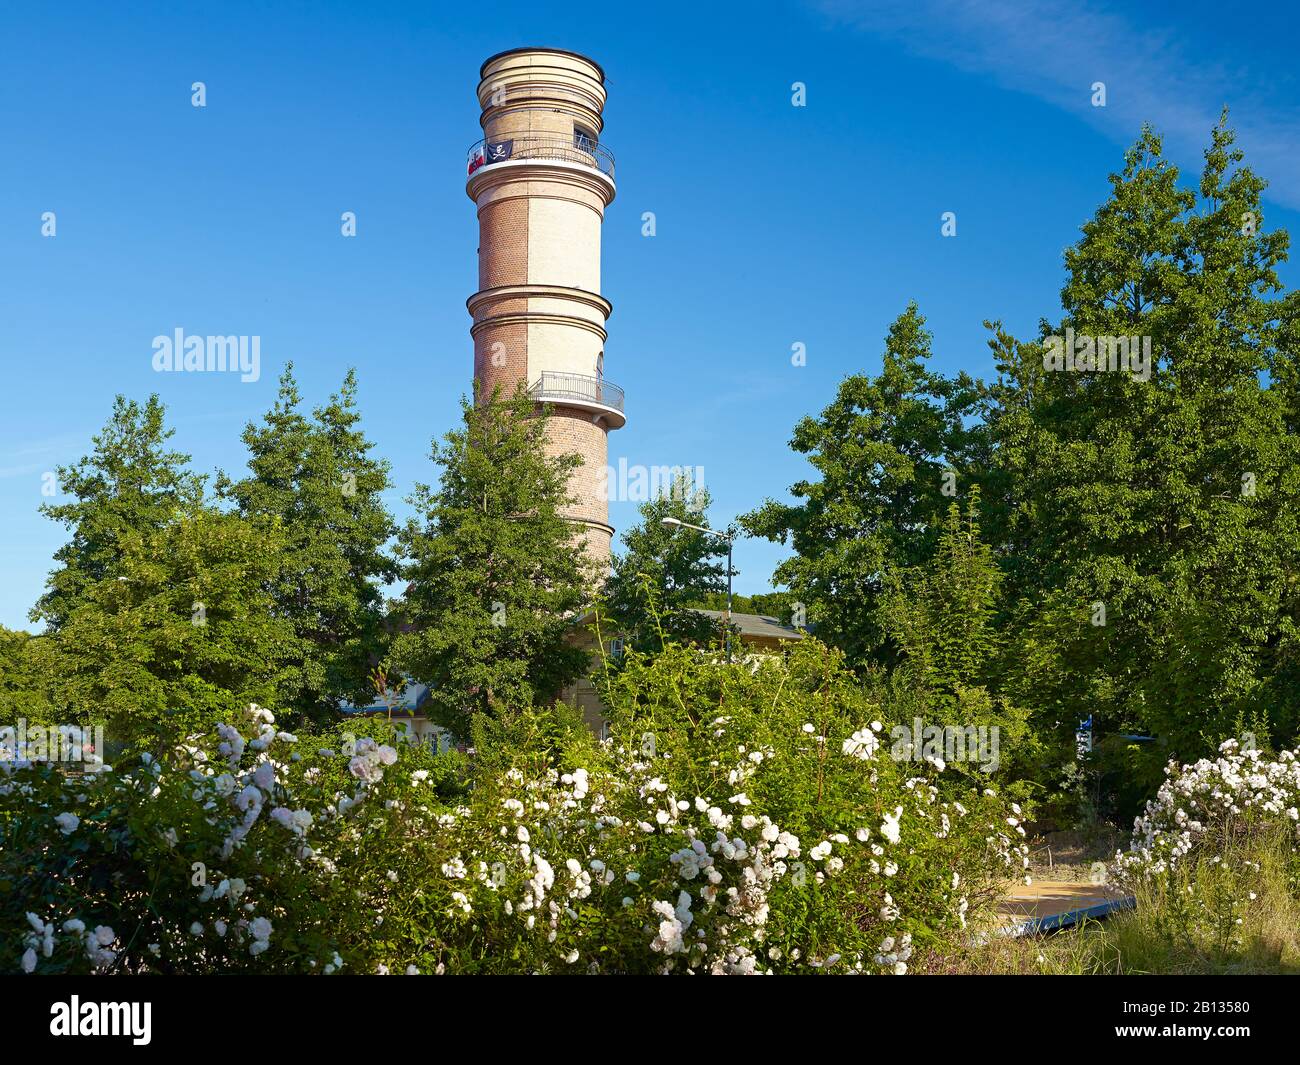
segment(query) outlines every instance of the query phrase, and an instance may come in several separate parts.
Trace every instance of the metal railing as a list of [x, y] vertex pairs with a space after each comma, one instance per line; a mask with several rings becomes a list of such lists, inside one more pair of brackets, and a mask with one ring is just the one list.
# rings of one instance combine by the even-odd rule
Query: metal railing
[[470, 147], [467, 154], [467, 171], [471, 174], [496, 162], [527, 160], [554, 160], [592, 167], [613, 179], [615, 164], [613, 155], [600, 144], [560, 134], [519, 133], [502, 135], [492, 140], [480, 140]]
[[580, 374], [549, 371], [543, 371], [529, 390], [533, 398], [542, 402], [563, 402], [567, 400], [579, 400], [603, 405], [622, 412], [624, 408], [624, 393], [622, 388], [598, 377]]

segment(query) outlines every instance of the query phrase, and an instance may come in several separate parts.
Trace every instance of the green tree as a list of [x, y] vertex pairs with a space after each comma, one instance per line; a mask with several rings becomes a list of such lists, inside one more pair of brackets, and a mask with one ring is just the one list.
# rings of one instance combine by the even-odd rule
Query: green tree
[[284, 539], [283, 562], [270, 589], [275, 615], [290, 620], [300, 648], [289, 704], [300, 714], [319, 720], [345, 700], [370, 699], [369, 673], [387, 650], [381, 585], [396, 578], [397, 566], [384, 547], [397, 530], [381, 496], [391, 486], [388, 464], [369, 455], [373, 447], [360, 428], [355, 371], [348, 372], [340, 391], [309, 417], [304, 414], [290, 363], [282, 374], [277, 400], [260, 425], [249, 424], [242, 435], [249, 452], [249, 476], [236, 482], [222, 476], [217, 488], [248, 520], [279, 529]]
[[952, 503], [942, 525], [934, 557], [918, 566], [888, 574], [881, 616], [901, 658], [889, 678], [889, 713], [894, 719], [909, 722], [916, 717], [937, 727], [997, 727], [999, 771], [1016, 775], [1038, 767], [1039, 747], [1030, 731], [1029, 709], [1012, 704], [999, 690], [1006, 636], [999, 627], [1002, 575], [990, 546], [982, 540], [979, 519], [981, 504], [979, 487], [972, 488], [964, 513], [958, 503]]
[[[1112, 193], [1066, 255], [1065, 316], [1056, 327], [1043, 323], [1038, 346], [994, 337], [1005, 369], [994, 424], [1000, 459], [1016, 484], [1012, 542], [1021, 554], [1013, 581], [1018, 610], [1017, 684], [1066, 738], [1078, 720], [1095, 713], [1103, 730], [1151, 730], [1166, 743], [1158, 758], [1201, 756], [1226, 736], [1248, 730], [1280, 742], [1294, 737], [1300, 709], [1295, 680], [1300, 521], [1299, 439], [1288, 420], [1296, 351], [1287, 344], [1286, 316], [1296, 301], [1272, 298], [1281, 288], [1275, 268], [1286, 256], [1287, 236], [1263, 230], [1262, 181], [1245, 166], [1225, 124], [1213, 131], [1197, 193], [1182, 187], [1155, 134], [1147, 129], [1111, 180]], [[1119, 372], [1051, 370], [1043, 355], [1068, 328], [1079, 338], [1124, 336], [1150, 340], [1151, 364]]]
[[[793, 605], [791, 595], [785, 591], [776, 591], [767, 593], [744, 594], [732, 593], [732, 608], [734, 613], [747, 613], [772, 616], [786, 623], [793, 623], [796, 619], [792, 619]], [[694, 607], [715, 610], [724, 610], [727, 604], [727, 596], [725, 591], [709, 591], [693, 598], [690, 605]]]
[[51, 664], [57, 701], [71, 712], [104, 719], [111, 739], [151, 741], [161, 734], [175, 735], [241, 717], [249, 702], [277, 705], [293, 673], [297, 644], [290, 621], [275, 614], [270, 593], [282, 558], [283, 540], [272, 531], [197, 501], [163, 528], [122, 535], [112, 577], [90, 584], [51, 638]]
[[49, 575], [46, 591], [31, 612], [32, 621], [44, 621], [57, 630], [94, 585], [113, 576], [125, 537], [160, 530], [203, 495], [204, 479], [184, 469], [190, 457], [166, 447], [174, 431], [165, 425], [165, 407], [155, 394], [143, 405], [118, 395], [108, 425], [93, 439], [94, 451], [73, 465], [56, 469], [60, 492], [73, 496], [73, 502], [44, 504], [40, 511], [71, 531], [71, 540], [54, 554], [58, 567]]
[[408, 587], [401, 608], [405, 628], [395, 640], [391, 657], [398, 668], [429, 686], [432, 716], [458, 736], [468, 738], [475, 713], [497, 716], [502, 707], [549, 702], [587, 667], [587, 654], [571, 642], [578, 611], [586, 604], [593, 574], [572, 524], [562, 516], [571, 504], [569, 478], [582, 460], [576, 455], [550, 456], [545, 446], [546, 418], [521, 388], [505, 400], [495, 391], [486, 403], [462, 403], [464, 425], [433, 444], [432, 459], [443, 468], [438, 489], [420, 483], [409, 501], [419, 515], [406, 525], [399, 537]]
[[792, 485], [793, 504], [771, 500], [739, 520], [748, 533], [791, 546], [796, 553], [777, 567], [773, 582], [788, 586], [792, 600], [802, 603], [820, 638], [844, 650], [854, 666], [893, 660], [879, 613], [887, 570], [913, 566], [933, 556], [945, 505], [976, 471], [971, 463], [977, 435], [963, 423], [982, 401], [979, 385], [964, 374], [951, 381], [929, 369], [931, 337], [914, 303], [890, 326], [880, 375], [851, 375], [840, 384], [835, 400], [818, 418], [806, 417], [796, 425], [791, 447], [808, 458], [821, 478]]
[[189, 456], [167, 449], [172, 433], [157, 395], [143, 405], [118, 396], [105, 429], [94, 437], [92, 454], [58, 471], [61, 485], [74, 501], [46, 505], [43, 512], [71, 529], [71, 539], [55, 556], [60, 562], [32, 616], [47, 621], [47, 633], [24, 644], [24, 655], [54, 710], [64, 719], [104, 719], [115, 739], [154, 737], [161, 729], [193, 727], [239, 711], [250, 700], [278, 703], [286, 690], [287, 665], [294, 653], [292, 628], [275, 613], [268, 593], [282, 563], [283, 541], [274, 528], [257, 529], [237, 515], [217, 513], [205, 496], [204, 478], [185, 469]]
[[952, 503], [940, 531], [936, 554], [926, 565], [890, 575], [882, 615], [900, 651], [909, 683], [919, 683], [951, 704], [961, 689], [986, 684], [996, 677], [1002, 638], [996, 627], [997, 601], [1001, 577], [990, 547], [981, 540], [978, 518], [979, 488], [971, 491], [964, 517], [958, 503]]
[[615, 557], [604, 593], [611, 618], [632, 648], [645, 651], [661, 648], [663, 641], [706, 643], [721, 637], [715, 620], [689, 609], [701, 605], [709, 592], [725, 597], [727, 545], [723, 539], [691, 529], [663, 525], [665, 517], [708, 528], [708, 509], [712, 500], [706, 488], [693, 486], [686, 478], [679, 478], [671, 487], [639, 507], [641, 521], [623, 533], [624, 553]]
[[0, 725], [12, 723], [21, 718], [35, 722], [49, 722], [48, 680], [50, 675], [47, 657], [48, 637], [34, 637], [28, 632], [13, 630], [0, 626]]

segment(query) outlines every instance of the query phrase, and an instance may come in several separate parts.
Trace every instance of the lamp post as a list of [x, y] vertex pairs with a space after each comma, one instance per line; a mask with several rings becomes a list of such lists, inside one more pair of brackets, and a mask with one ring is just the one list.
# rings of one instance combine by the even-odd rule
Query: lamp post
[[677, 518], [667, 517], [662, 519], [662, 525], [690, 529], [721, 538], [726, 540], [728, 553], [727, 572], [726, 645], [727, 664], [731, 664], [732, 659], [731, 642], [732, 594], [732, 559], [735, 533], [721, 531], [684, 522]]

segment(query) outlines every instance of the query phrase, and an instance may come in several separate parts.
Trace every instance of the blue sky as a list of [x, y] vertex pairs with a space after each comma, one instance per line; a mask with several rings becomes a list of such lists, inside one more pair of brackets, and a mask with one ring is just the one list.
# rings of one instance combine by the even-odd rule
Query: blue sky
[[[605, 143], [617, 157], [619, 191], [604, 228], [603, 291], [614, 303], [605, 373], [627, 390], [628, 427], [611, 435], [611, 462], [703, 465], [720, 525], [808, 473], [786, 444], [796, 419], [826, 405], [843, 375], [877, 370], [887, 324], [914, 298], [934, 329], [937, 367], [990, 373], [982, 320], [997, 317], [1023, 336], [1058, 309], [1062, 251], [1107, 192], [1106, 178], [1145, 119], [1164, 132], [1171, 156], [1193, 170], [1221, 105], [1228, 103], [1252, 165], [1271, 182], [1265, 224], [1300, 232], [1300, 97], [1292, 52], [1299, 27], [1285, 5], [1228, 18], [1208, 1], [1148, 4], [865, 2], [627, 5], [595, 4], [239, 3], [205, 4], [58, 4], [9, 4], [0, 52], [0, 350], [7, 375], [0, 435], [0, 624], [21, 628], [65, 534], [38, 514], [43, 473], [83, 455], [118, 392], [141, 398], [157, 390], [198, 470], [242, 468], [241, 427], [271, 404], [280, 367], [293, 359], [306, 398], [320, 401], [357, 365], [367, 430], [393, 465], [395, 511], [415, 480], [432, 478], [428, 442], [454, 424], [472, 365], [465, 298], [476, 288], [475, 212], [464, 191], [464, 149], [479, 136], [474, 92], [481, 59], [503, 49], [536, 43], [589, 53], [608, 71]], [[262, 380], [153, 372], [152, 337], [174, 331], [261, 336]], [[782, 549], [758, 540], [737, 544], [738, 591], [764, 591]], [[357, 212], [358, 238], [339, 236], [341, 212]], [[618, 528], [634, 520], [634, 503], [611, 505]], [[957, 212], [957, 237], [940, 237], [942, 212]], [[192, 82], [207, 84], [207, 108], [190, 106]], [[1090, 106], [1092, 82], [1107, 83], [1107, 107]], [[791, 107], [792, 82], [807, 84], [807, 107]], [[57, 213], [57, 237], [40, 236], [44, 211]], [[657, 236], [641, 236], [642, 212], [656, 213]], [[793, 343], [806, 344], [807, 366], [791, 366]]]

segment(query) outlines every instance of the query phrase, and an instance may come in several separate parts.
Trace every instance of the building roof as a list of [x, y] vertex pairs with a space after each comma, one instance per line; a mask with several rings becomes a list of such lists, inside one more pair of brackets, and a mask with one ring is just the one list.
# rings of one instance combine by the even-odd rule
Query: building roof
[[[741, 636], [759, 637], [784, 640], [802, 640], [805, 634], [800, 630], [785, 624], [775, 616], [736, 612], [731, 613], [732, 624], [738, 629]], [[718, 620], [723, 620], [727, 616], [725, 611], [691, 608], [693, 612]]]
[[584, 61], [592, 65], [599, 72], [601, 83], [605, 81], [605, 73], [602, 65], [589, 56], [572, 50], [543, 46], [534, 46], [530, 47], [518, 47], [502, 51], [494, 54], [482, 62], [480, 69], [480, 78], [486, 76], [486, 68], [494, 61], [508, 55], [528, 53], [548, 53], [573, 57]]
[[[429, 695], [429, 687], [421, 683], [412, 682], [407, 685], [400, 698], [392, 704], [392, 712], [396, 715], [410, 715], [421, 710]], [[340, 711], [345, 714], [386, 714], [390, 710], [388, 705], [377, 697], [374, 701], [364, 705], [357, 705], [347, 702], [340, 704]]]

